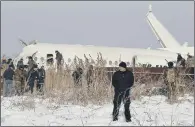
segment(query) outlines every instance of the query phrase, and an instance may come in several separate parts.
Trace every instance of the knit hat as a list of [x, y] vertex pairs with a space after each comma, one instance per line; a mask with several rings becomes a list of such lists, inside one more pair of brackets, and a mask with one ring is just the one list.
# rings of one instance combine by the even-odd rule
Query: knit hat
[[168, 67], [173, 67], [173, 62], [168, 62]]
[[126, 68], [127, 66], [125, 62], [121, 62], [119, 65], [119, 67], [121, 67]]

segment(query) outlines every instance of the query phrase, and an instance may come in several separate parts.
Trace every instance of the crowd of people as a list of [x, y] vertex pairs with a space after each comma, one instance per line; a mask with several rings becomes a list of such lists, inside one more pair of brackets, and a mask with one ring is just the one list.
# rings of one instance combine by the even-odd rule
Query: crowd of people
[[[23, 59], [19, 60], [16, 69], [14, 68], [13, 61], [12, 63], [10, 59], [9, 62], [8, 60], [9, 66], [5, 71], [3, 74], [4, 81], [3, 90], [3, 97], [12, 96], [13, 94], [18, 95], [23, 95], [25, 91], [26, 92], [30, 91], [32, 94], [36, 83], [36, 88], [39, 92], [43, 93], [43, 87], [45, 80], [45, 71], [44, 66], [38, 67], [36, 63], [33, 59], [32, 57], [29, 57], [28, 65], [24, 65], [23, 63]], [[114, 88], [113, 111], [112, 116], [113, 114], [113, 121], [117, 121], [118, 120], [119, 110], [122, 100], [124, 104], [124, 105], [125, 113], [124, 111], [126, 122], [131, 122], [131, 116], [129, 107], [131, 102], [130, 101], [130, 97], [131, 89], [134, 84], [134, 75], [132, 71], [128, 69], [126, 63], [122, 61], [119, 65], [119, 69], [112, 76], [112, 85]], [[180, 54], [178, 54], [177, 63], [175, 69], [173, 62], [168, 62], [168, 68], [165, 69], [163, 75], [165, 84], [167, 85], [167, 91], [168, 99], [172, 101], [176, 100], [177, 95], [177, 80], [179, 76], [179, 72], [177, 68], [179, 66], [185, 66], [185, 61]], [[82, 81], [81, 81], [83, 73], [83, 72], [82, 68], [78, 67], [77, 67], [75, 71], [72, 74], [73, 79], [75, 85], [82, 85]], [[87, 84], [89, 87], [90, 83], [91, 85], [93, 80], [91, 76], [93, 72], [93, 67], [94, 66], [90, 65], [86, 75], [87, 75]], [[55, 51], [56, 55], [57, 68], [59, 69], [62, 64], [63, 57], [62, 55], [59, 51]]]
[[36, 88], [38, 92], [42, 92], [43, 94], [43, 86], [45, 78], [45, 71], [44, 66], [41, 66], [39, 69], [38, 66], [31, 56], [29, 58], [28, 65], [24, 65], [23, 63], [23, 59], [20, 59], [17, 64], [16, 69], [15, 68], [13, 64], [14, 63], [9, 61], [4, 63], [2, 63], [8, 65], [7, 69], [4, 71], [3, 76], [3, 96], [6, 97], [16, 95], [22, 95], [26, 92], [31, 91], [31, 93], [33, 93], [34, 85], [36, 80]]

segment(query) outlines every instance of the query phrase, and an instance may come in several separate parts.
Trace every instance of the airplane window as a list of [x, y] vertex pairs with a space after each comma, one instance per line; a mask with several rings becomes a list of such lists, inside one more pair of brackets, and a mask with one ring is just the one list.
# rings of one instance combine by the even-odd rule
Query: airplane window
[[112, 61], [109, 61], [109, 65], [112, 65]]
[[131, 65], [130, 64], [130, 62], [127, 62], [127, 66]]
[[68, 62], [71, 62], [71, 60], [72, 59], [68, 58]]
[[115, 61], [115, 65], [118, 65], [118, 61]]
[[52, 65], [54, 61], [53, 56], [53, 54], [47, 54], [47, 64], [48, 64]]
[[44, 57], [43, 57], [40, 58], [42, 63], [44, 61]]
[[34, 57], [34, 61], [37, 61], [37, 57]]

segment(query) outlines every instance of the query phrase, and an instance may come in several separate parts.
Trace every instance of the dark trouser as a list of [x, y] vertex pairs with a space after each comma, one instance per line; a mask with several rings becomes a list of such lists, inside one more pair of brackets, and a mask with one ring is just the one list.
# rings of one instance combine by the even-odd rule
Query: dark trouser
[[57, 69], [61, 69], [61, 60], [58, 60], [57, 63]]
[[129, 91], [125, 92], [117, 92], [115, 91], [114, 99], [113, 104], [114, 104], [113, 113], [113, 120], [117, 120], [118, 118], [119, 111], [122, 100], [124, 104], [125, 114], [125, 116], [126, 120], [130, 120], [131, 119], [130, 108], [129, 110], [130, 102], [130, 98], [126, 98], [129, 97]]
[[42, 80], [38, 82], [37, 85], [37, 91], [42, 92], [43, 91], [43, 87], [44, 81], [42, 81]]
[[29, 82], [29, 88], [31, 91], [31, 95], [33, 93], [34, 83], [35, 82]]

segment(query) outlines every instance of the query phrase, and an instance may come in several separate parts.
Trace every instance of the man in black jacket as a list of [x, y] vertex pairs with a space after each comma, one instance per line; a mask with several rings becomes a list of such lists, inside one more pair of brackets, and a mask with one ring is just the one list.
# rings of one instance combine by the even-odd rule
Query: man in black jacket
[[132, 72], [127, 70], [125, 62], [121, 62], [119, 65], [119, 71], [115, 72], [112, 77], [112, 84], [114, 87], [114, 89], [115, 93], [113, 102], [114, 106], [113, 111], [113, 121], [117, 121], [118, 119], [119, 109], [122, 101], [124, 102], [125, 114], [126, 122], [131, 122], [131, 116], [129, 108], [130, 104], [130, 100], [129, 95], [130, 90], [134, 83], [134, 76]]

